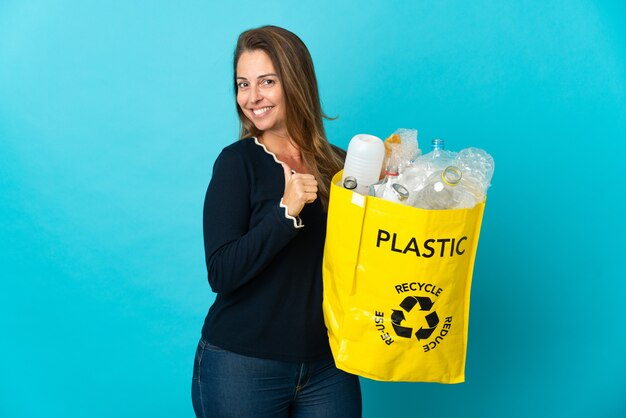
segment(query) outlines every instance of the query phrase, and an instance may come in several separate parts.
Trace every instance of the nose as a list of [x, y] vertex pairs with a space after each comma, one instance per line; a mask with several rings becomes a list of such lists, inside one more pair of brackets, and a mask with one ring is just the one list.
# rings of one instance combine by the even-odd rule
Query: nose
[[260, 91], [259, 86], [253, 86], [250, 90], [250, 94], [249, 98], [251, 102], [255, 103], [259, 103], [263, 98]]

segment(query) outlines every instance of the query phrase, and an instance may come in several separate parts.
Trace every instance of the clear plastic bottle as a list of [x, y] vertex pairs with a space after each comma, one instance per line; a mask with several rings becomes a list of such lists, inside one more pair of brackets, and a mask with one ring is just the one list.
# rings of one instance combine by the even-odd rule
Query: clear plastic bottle
[[430, 175], [424, 187], [418, 194], [414, 203], [415, 207], [427, 209], [451, 209], [470, 208], [476, 205], [476, 199], [461, 184], [462, 174], [460, 169], [454, 166], [449, 166], [441, 171], [436, 172]]
[[410, 195], [408, 204], [414, 206], [416, 203], [416, 199], [419, 191], [423, 189], [431, 175], [436, 172], [440, 172], [448, 166], [452, 165], [457, 153], [451, 151], [445, 150], [444, 140], [437, 138], [432, 140], [430, 153], [419, 156], [406, 167], [403, 174], [404, 179]]
[[415, 199], [419, 191], [422, 190], [425, 185], [428, 178], [428, 170], [426, 164], [418, 158], [410, 163], [405, 169], [402, 175], [404, 184], [405, 184], [409, 194], [409, 196], [407, 204], [413, 206], [415, 202]]
[[388, 167], [384, 174], [386, 174], [385, 179], [376, 186], [375, 191], [375, 195], [380, 198], [397, 203], [408, 204], [407, 200], [409, 196], [409, 192], [406, 186], [400, 182], [401, 177], [397, 166], [393, 165]]
[[385, 151], [385, 157], [382, 168], [381, 177], [384, 176], [384, 170], [390, 165], [397, 165], [400, 173], [402, 174], [405, 168], [421, 154], [421, 151], [418, 146], [417, 135], [417, 130], [401, 128], [398, 129], [384, 141]]
[[432, 140], [431, 151], [420, 158], [426, 167], [427, 175], [429, 175], [437, 171], [440, 171], [452, 164], [456, 156], [456, 153], [445, 149], [445, 144], [443, 139], [437, 138]]

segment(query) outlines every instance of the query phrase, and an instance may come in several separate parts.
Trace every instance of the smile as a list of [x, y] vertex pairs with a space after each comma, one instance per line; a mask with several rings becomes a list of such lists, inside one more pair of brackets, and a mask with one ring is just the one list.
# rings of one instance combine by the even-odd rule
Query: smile
[[257, 109], [253, 109], [252, 111], [254, 114], [254, 115], [258, 116], [262, 115], [274, 107], [275, 106], [268, 106], [261, 108]]

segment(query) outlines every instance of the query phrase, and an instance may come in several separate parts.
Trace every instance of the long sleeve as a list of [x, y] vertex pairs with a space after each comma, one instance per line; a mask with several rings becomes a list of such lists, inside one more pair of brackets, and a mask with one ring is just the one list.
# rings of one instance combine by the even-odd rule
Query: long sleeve
[[[279, 206], [280, 196], [270, 196], [274, 201], [270, 210], [265, 213], [253, 224], [252, 219], [254, 210], [252, 198], [259, 174], [252, 172], [250, 162], [245, 160], [243, 155], [233, 150], [225, 149], [218, 157], [214, 165], [212, 178], [206, 193], [203, 215], [203, 224], [205, 253], [209, 284], [214, 292], [224, 294], [232, 292], [251, 280], [270, 263], [279, 251], [283, 248], [297, 235], [298, 231], [291, 220], [285, 217], [285, 210]], [[269, 177], [275, 180], [272, 176], [268, 173]]]
[[207, 342], [230, 351], [254, 357], [297, 362], [326, 358], [331, 356], [322, 310], [322, 263], [326, 226], [326, 214], [319, 199], [304, 206], [299, 215], [302, 225], [293, 217], [289, 218], [280, 204], [284, 191], [284, 170], [275, 157], [253, 138], [237, 140], [225, 148], [215, 162], [213, 175], [206, 193], [204, 209], [204, 241], [209, 285], [217, 294], [206, 316], [202, 334]]

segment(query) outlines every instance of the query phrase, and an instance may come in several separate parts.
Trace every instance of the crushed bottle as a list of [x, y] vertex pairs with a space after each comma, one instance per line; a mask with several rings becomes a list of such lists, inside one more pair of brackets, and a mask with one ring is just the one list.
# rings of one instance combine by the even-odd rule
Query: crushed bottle
[[487, 189], [489, 189], [495, 166], [493, 158], [485, 151], [478, 148], [471, 147], [461, 150], [458, 154], [455, 162], [457, 166], [461, 171], [463, 176], [462, 182], [465, 188], [469, 190], [475, 197], [479, 203], [485, 200]]

